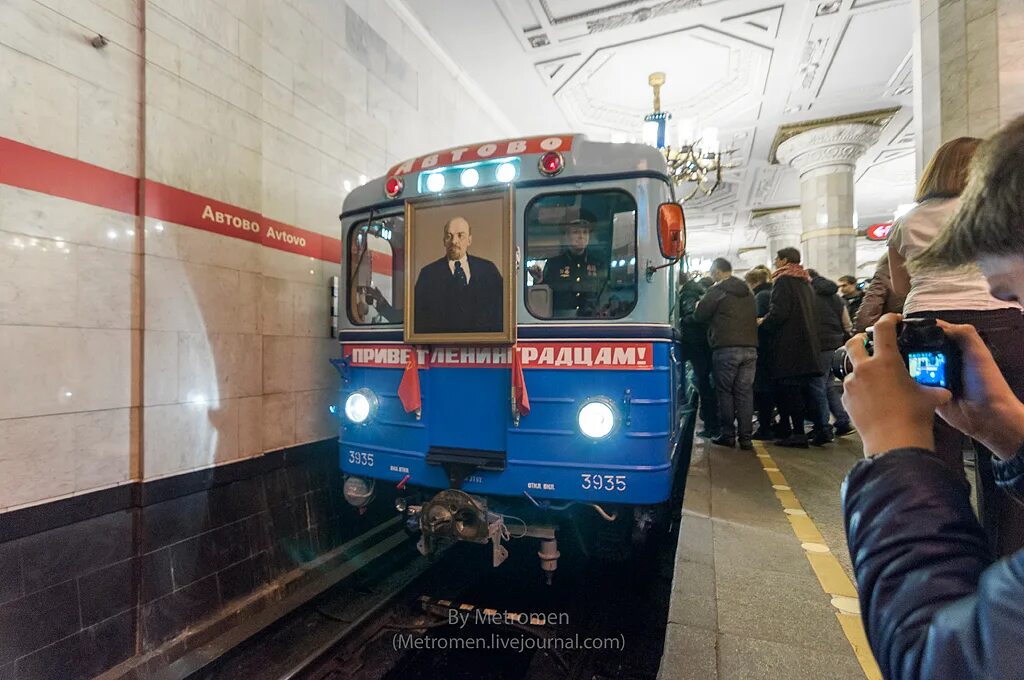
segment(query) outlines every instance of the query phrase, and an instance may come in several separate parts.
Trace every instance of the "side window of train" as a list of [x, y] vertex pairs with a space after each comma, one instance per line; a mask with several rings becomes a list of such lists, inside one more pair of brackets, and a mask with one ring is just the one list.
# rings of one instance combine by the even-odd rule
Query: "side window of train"
[[599, 190], [548, 194], [537, 197], [525, 209], [525, 301], [530, 314], [541, 319], [618, 319], [630, 314], [637, 300], [636, 203], [632, 196], [621, 190]]
[[404, 319], [404, 215], [374, 217], [373, 221], [357, 223], [349, 230], [347, 249], [349, 256], [347, 272], [348, 280], [348, 312], [351, 322], [358, 325], [401, 324]]

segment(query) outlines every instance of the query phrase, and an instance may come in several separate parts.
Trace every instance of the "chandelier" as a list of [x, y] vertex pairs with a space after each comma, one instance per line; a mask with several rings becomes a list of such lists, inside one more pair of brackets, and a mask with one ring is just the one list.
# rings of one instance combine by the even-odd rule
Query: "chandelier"
[[[699, 194], [703, 197], [709, 196], [721, 185], [723, 169], [735, 167], [723, 162], [723, 155], [731, 155], [735, 150], [719, 151], [718, 130], [712, 127], [705, 128], [700, 137], [694, 139], [694, 127], [692, 121], [684, 120], [677, 126], [670, 127], [671, 113], [661, 110], [660, 91], [665, 82], [665, 73], [657, 72], [650, 75], [648, 81], [654, 92], [653, 112], [645, 116], [643, 126], [643, 141], [659, 149], [666, 158], [670, 176], [676, 184], [694, 183], [694, 188], [680, 202], [691, 200]], [[674, 147], [669, 139], [673, 135], [678, 143]]]

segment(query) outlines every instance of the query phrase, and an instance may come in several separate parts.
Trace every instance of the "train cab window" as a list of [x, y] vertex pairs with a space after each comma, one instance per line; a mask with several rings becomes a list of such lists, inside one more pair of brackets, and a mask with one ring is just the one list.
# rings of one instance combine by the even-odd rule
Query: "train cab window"
[[613, 319], [625, 317], [634, 308], [637, 297], [636, 203], [628, 193], [620, 190], [551, 193], [534, 199], [527, 208], [525, 219], [525, 258], [526, 306], [533, 316], [543, 319]]
[[375, 218], [370, 222], [357, 223], [349, 232], [348, 249], [349, 256], [348, 279], [348, 315], [353, 324], [361, 325], [402, 324], [404, 316], [404, 215]]

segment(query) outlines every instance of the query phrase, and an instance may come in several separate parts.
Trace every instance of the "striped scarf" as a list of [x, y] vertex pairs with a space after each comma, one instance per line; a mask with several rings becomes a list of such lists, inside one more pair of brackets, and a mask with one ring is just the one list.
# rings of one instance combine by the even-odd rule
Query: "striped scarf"
[[775, 270], [772, 275], [772, 280], [776, 282], [779, 278], [787, 276], [801, 279], [810, 284], [811, 279], [805, 268], [803, 268], [800, 264], [792, 263], [787, 264]]

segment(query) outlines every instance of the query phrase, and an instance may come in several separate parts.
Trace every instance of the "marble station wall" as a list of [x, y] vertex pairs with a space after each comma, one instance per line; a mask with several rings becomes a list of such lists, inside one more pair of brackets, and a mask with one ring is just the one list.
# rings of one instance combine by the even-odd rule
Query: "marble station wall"
[[[41, 192], [0, 184], [0, 436], [0, 512], [139, 480], [175, 475], [334, 436], [326, 408], [337, 384], [328, 360], [336, 348], [329, 335], [328, 284], [339, 264]], [[458, 143], [504, 135], [411, 27], [384, 2], [311, 0], [5, 0], [0, 12], [0, 137], [124, 175], [183, 189], [315, 233], [339, 237], [338, 214], [346, 191], [406, 157]], [[99, 50], [89, 43], [99, 33], [109, 41]]]

